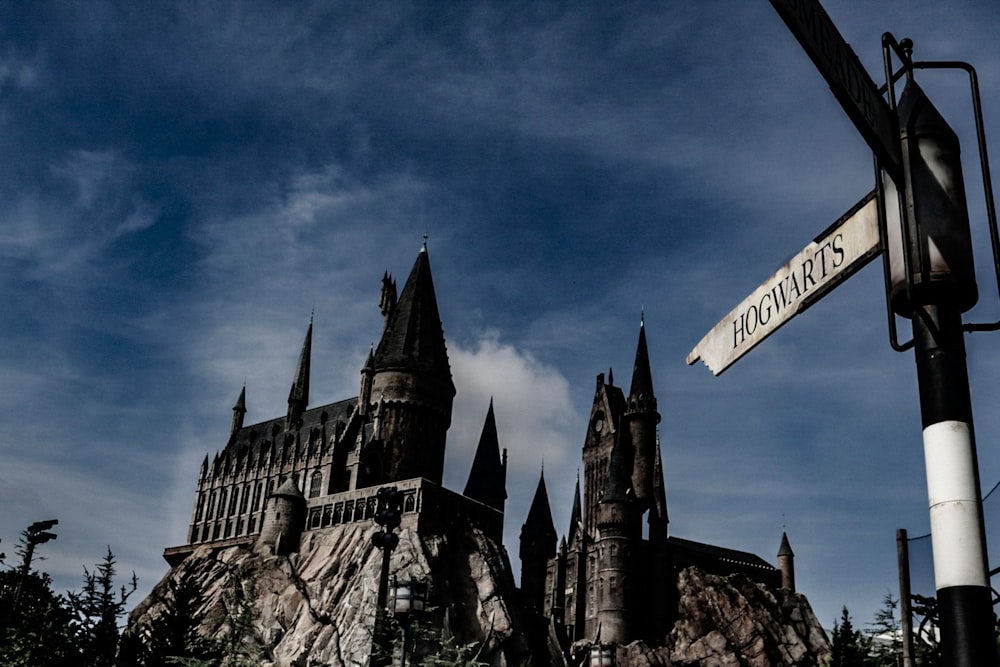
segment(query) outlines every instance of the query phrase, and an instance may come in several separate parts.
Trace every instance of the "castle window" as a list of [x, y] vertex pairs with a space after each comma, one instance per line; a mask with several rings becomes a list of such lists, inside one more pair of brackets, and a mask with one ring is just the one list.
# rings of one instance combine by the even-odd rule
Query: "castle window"
[[239, 535], [243, 533], [244, 522], [242, 518], [241, 518], [237, 520], [236, 534]]
[[243, 487], [241, 497], [239, 513], [242, 514], [246, 513], [249, 504], [250, 488], [248, 485]]
[[404, 512], [411, 512], [415, 510], [415, 494], [410, 494], [405, 497], [404, 504]]
[[618, 551], [617, 545], [613, 544], [610, 547], [610, 556], [614, 558], [617, 554], [617, 549]]
[[342, 523], [341, 522], [343, 514], [343, 507], [342, 503], [337, 503], [334, 507], [333, 523], [336, 524]]
[[261, 498], [262, 484], [258, 482], [255, 486], [253, 494], [252, 507], [253, 511], [256, 511], [260, 509], [260, 502]]
[[251, 515], [248, 521], [248, 534], [254, 533], [256, 525], [256, 517], [253, 515]]
[[212, 539], [214, 540], [219, 539], [220, 534], [221, 530], [221, 525], [217, 522], [214, 526]]
[[320, 508], [313, 508], [310, 513], [310, 517], [309, 524], [310, 528], [315, 528], [319, 527], [322, 515], [322, 512]]
[[204, 502], [204, 494], [199, 494], [197, 503], [197, 507], [195, 520], [199, 521], [203, 518]]
[[324, 507], [322, 522], [322, 526], [325, 527], [330, 525], [332, 520], [332, 510], [330, 504]]
[[604, 427], [604, 416], [603, 412], [597, 412], [594, 416], [592, 422], [592, 428], [594, 432], [599, 434], [603, 431]]
[[609, 584], [610, 592], [615, 592], [617, 589], [617, 581], [616, 576], [611, 576], [609, 580]]
[[216, 499], [216, 494], [213, 492], [210, 497], [208, 505], [207, 514], [207, 518], [211, 518], [214, 511]]
[[225, 538], [229, 538], [231, 536], [232, 532], [232, 523], [231, 521], [227, 521], [225, 527], [225, 532], [224, 536]]
[[207, 525], [203, 525], [201, 535], [201, 541], [203, 542], [209, 540], [209, 526]]
[[368, 499], [365, 518], [373, 518], [375, 515], [377, 507], [377, 499], [374, 497]]
[[310, 479], [310, 485], [309, 498], [315, 498], [321, 496], [323, 478], [321, 470], [316, 470], [312, 475]]
[[221, 518], [225, 514], [227, 494], [226, 490], [221, 490], [219, 498], [220, 498], [219, 503], [218, 514], [216, 518]]
[[238, 501], [238, 489], [234, 488], [232, 491], [232, 493], [228, 510], [228, 515], [231, 516], [235, 514], [237, 509]]

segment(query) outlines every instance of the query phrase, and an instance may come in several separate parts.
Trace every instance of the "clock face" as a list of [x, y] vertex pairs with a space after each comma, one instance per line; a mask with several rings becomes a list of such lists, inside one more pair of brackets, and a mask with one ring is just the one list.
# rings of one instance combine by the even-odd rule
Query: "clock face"
[[595, 433], [599, 433], [603, 430], [604, 424], [604, 418], [602, 413], [599, 413], [594, 416], [593, 421], [592, 428]]

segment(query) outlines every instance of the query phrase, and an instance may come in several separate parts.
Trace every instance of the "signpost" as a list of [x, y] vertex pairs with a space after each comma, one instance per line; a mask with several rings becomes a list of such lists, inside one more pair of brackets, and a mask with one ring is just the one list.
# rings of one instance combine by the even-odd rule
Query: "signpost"
[[804, 310], [860, 269], [880, 253], [877, 204], [874, 190], [783, 266], [719, 322], [698, 344], [686, 358], [689, 365], [701, 359], [714, 375], [718, 375], [796, 315]]
[[[907, 259], [902, 266], [892, 270], [893, 310], [912, 321], [923, 434], [942, 660], [948, 667], [974, 667], [997, 664], [994, 618], [963, 332], [962, 314], [975, 304], [977, 295], [958, 138], [913, 80], [912, 43], [897, 52], [905, 66], [907, 82], [897, 106], [892, 109], [817, 0], [769, 0], [831, 86], [831, 90], [875, 154], [905, 202], [899, 233], [889, 233], [885, 243], [898, 242], [888, 255]], [[785, 323], [884, 250], [878, 229], [879, 207], [895, 208], [898, 202], [878, 202], [873, 192], [797, 255], [717, 324], [688, 355], [688, 365], [701, 358], [716, 376]], [[887, 76], [891, 76], [888, 48], [884, 46]]]
[[770, 0], [772, 4], [826, 80], [835, 96], [872, 150], [878, 155], [882, 165], [897, 183], [901, 167], [899, 136], [896, 120], [872, 79], [819, 2], [815, 0]]

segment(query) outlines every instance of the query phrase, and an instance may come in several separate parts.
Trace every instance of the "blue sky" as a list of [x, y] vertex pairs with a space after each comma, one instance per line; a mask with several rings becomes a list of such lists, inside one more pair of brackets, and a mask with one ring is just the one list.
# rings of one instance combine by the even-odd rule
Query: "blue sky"
[[[462, 489], [490, 398], [510, 461], [506, 548], [511, 554], [543, 461], [557, 527], [565, 531], [596, 374], [611, 368], [627, 387], [641, 310], [645, 310], [673, 535], [749, 550], [773, 561], [784, 526], [796, 553], [798, 584], [828, 627], [845, 604], [862, 624], [896, 585], [895, 529], [927, 533], [926, 495], [913, 357], [889, 350], [879, 266], [868, 267], [717, 378], [683, 360], [702, 335], [773, 271], [873, 188], [871, 154], [800, 47], [766, 0], [706, 0], [701, 2], [543, 3], [8, 3], [0, 7], [0, 401], [0, 546], [11, 556], [19, 531], [34, 520], [59, 517], [59, 539], [40, 549], [59, 588], [73, 587], [110, 544], [123, 571], [136, 570], [144, 593], [167, 571], [160, 551], [184, 541], [199, 462], [225, 445], [234, 401], [246, 382], [249, 423], [281, 415], [310, 312], [315, 311], [311, 398], [314, 405], [356, 396], [364, 355], [381, 330], [377, 290], [384, 270], [404, 280], [426, 233], [458, 393], [446, 464], [446, 485]], [[995, 48], [1000, 6], [990, 0], [860, 2], [828, 0], [823, 4], [876, 80], [881, 79], [881, 32], [914, 39], [917, 59], [967, 59], [980, 70], [990, 150], [1000, 156], [1000, 53]], [[966, 80], [961, 75], [925, 72], [918, 78], [962, 139], [983, 300], [970, 319], [1000, 319], [988, 255]], [[999, 336], [981, 333], [967, 338], [983, 486], [1000, 480]]]

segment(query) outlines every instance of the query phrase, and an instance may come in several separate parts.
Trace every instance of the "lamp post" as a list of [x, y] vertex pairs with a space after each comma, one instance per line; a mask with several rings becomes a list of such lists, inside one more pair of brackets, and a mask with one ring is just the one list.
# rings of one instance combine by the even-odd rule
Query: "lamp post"
[[372, 534], [372, 544], [383, 552], [377, 602], [373, 642], [378, 651], [373, 650], [370, 662], [373, 667], [381, 667], [391, 663], [391, 646], [387, 638], [385, 619], [390, 560], [391, 554], [398, 544], [400, 538], [393, 532], [401, 524], [402, 502], [402, 493], [395, 487], [383, 487], [377, 491], [377, 506], [375, 520], [383, 529]]
[[427, 583], [409, 580], [405, 581], [396, 581], [394, 576], [392, 610], [395, 618], [402, 628], [403, 640], [400, 667], [405, 667], [410, 648], [410, 638], [409, 629], [413, 618], [413, 614], [423, 612], [427, 596]]
[[14, 598], [11, 611], [12, 619], [16, 616], [24, 583], [29, 574], [35, 546], [58, 538], [56, 534], [48, 531], [59, 523], [57, 519], [33, 522], [23, 533], [26, 545], [16, 592]]

